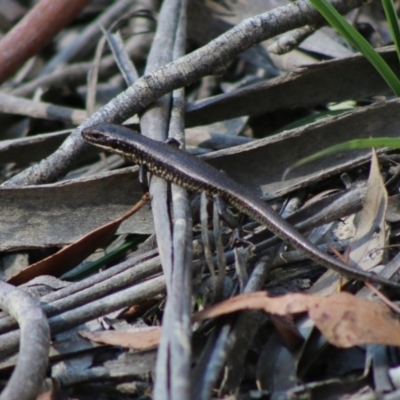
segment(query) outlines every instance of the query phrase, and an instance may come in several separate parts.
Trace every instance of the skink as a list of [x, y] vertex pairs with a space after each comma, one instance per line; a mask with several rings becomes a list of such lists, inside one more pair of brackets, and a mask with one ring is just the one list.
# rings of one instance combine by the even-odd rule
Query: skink
[[86, 142], [109, 151], [116, 153], [140, 165], [145, 165], [149, 172], [193, 192], [205, 192], [209, 195], [220, 195], [228, 201], [239, 210], [267, 227], [270, 231], [295, 248], [305, 253], [310, 259], [323, 266], [336, 271], [348, 278], [369, 282], [375, 282], [389, 287], [400, 288], [400, 284], [374, 274], [353, 268], [323, 252], [319, 248], [298, 232], [295, 228], [282, 218], [269, 206], [239, 184], [215, 168], [194, 156], [173, 146], [147, 138], [130, 129], [117, 125], [103, 123], [82, 130], [82, 136]]

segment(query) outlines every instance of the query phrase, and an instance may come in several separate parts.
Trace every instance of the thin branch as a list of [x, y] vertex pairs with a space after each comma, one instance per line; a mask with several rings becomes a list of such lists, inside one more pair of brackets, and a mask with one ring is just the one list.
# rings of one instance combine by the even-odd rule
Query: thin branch
[[75, 109], [67, 107], [54, 105], [49, 103], [29, 100], [17, 97], [4, 93], [0, 93], [0, 112], [5, 113], [27, 116], [34, 118], [41, 118], [49, 120], [59, 121], [75, 125], [81, 124], [87, 117], [87, 113], [83, 110]]
[[50, 333], [47, 319], [38, 303], [27, 293], [4, 282], [0, 282], [0, 306], [4, 309], [17, 320], [20, 326], [21, 333], [19, 353], [17, 364], [9, 381], [0, 396], [0, 400], [22, 400], [35, 399], [41, 388], [45, 377], [48, 361], [48, 356], [50, 344]]

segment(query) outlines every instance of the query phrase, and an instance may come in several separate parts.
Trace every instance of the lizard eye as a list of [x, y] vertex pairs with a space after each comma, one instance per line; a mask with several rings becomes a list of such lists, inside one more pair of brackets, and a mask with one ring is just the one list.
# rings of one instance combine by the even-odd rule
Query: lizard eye
[[96, 139], [100, 139], [102, 138], [102, 134], [94, 132], [90, 132], [92, 133], [89, 133], [90, 137], [91, 137], [96, 140]]
[[93, 130], [90, 129], [92, 128], [87, 128], [82, 131], [82, 136], [85, 138], [97, 141], [98, 140], [100, 140], [103, 136], [102, 134], [97, 132]]

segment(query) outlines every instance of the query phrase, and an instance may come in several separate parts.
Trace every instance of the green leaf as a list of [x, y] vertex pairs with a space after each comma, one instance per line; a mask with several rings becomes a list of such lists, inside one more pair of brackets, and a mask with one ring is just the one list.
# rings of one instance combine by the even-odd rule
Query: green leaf
[[284, 174], [284, 179], [291, 170], [295, 168], [317, 159], [340, 151], [371, 148], [381, 148], [386, 147], [391, 148], [400, 149], [400, 140], [392, 137], [377, 137], [379, 138], [374, 138], [358, 139], [352, 140], [336, 145], [330, 147], [314, 154], [308, 157], [302, 159], [287, 169]]
[[329, 23], [333, 27], [353, 46], [365, 56], [387, 83], [397, 97], [400, 97], [400, 81], [388, 65], [383, 59], [360, 33], [349, 24], [344, 17], [342, 17], [330, 3], [325, 0], [310, 0], [311, 4], [320, 12]]
[[382, 3], [389, 26], [392, 37], [395, 44], [396, 50], [399, 59], [400, 61], [400, 34], [399, 23], [396, 11], [394, 4], [392, 0], [382, 0]]
[[143, 240], [143, 235], [129, 235], [124, 243], [118, 246], [118, 247], [104, 255], [104, 256], [95, 261], [89, 262], [84, 266], [70, 271], [63, 275], [63, 279], [69, 281], [78, 281], [94, 273], [98, 272], [99, 269], [112, 262], [119, 259], [125, 255], [128, 251], [136, 248]]

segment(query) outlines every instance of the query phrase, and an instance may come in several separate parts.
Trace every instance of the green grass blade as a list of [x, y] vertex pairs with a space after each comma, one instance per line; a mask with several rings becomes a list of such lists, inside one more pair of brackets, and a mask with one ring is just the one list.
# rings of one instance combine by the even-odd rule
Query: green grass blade
[[107, 264], [119, 259], [128, 252], [126, 251], [136, 248], [143, 240], [143, 235], [129, 235], [126, 241], [113, 250], [109, 252], [102, 257], [95, 261], [87, 263], [84, 267], [79, 269], [78, 271], [72, 270], [63, 275], [63, 279], [70, 281], [77, 281], [82, 279], [98, 271]]
[[400, 61], [400, 32], [399, 23], [395, 7], [394, 6], [393, 0], [382, 0], [382, 3], [389, 26], [392, 37], [395, 44], [396, 50], [399, 59]]
[[332, 5], [325, 0], [310, 0], [311, 4], [320, 12], [329, 23], [333, 27], [353, 46], [365, 56], [368, 60], [380, 74], [398, 98], [400, 96], [400, 82], [399, 80], [391, 69], [383, 59], [360, 33], [351, 26], [336, 10]]
[[377, 137], [379, 138], [356, 139], [352, 140], [336, 145], [330, 147], [314, 154], [308, 157], [302, 159], [287, 169], [284, 174], [284, 178], [293, 169], [309, 162], [317, 159], [340, 151], [360, 149], [373, 148], [381, 148], [386, 147], [391, 148], [400, 149], [400, 139], [395, 138], [391, 137]]

